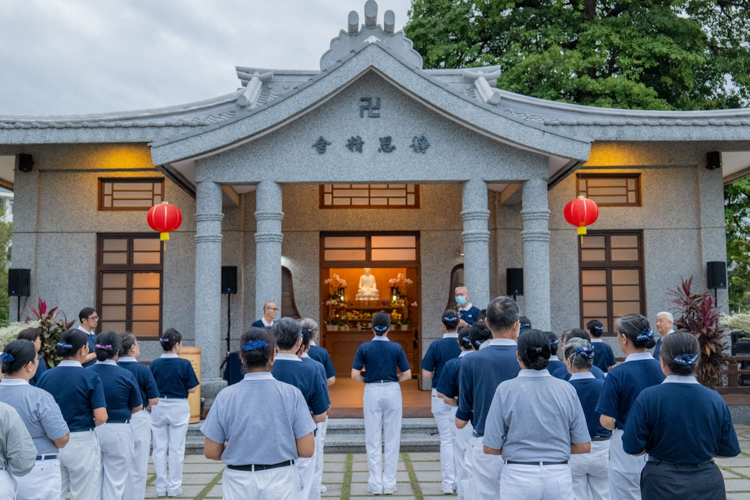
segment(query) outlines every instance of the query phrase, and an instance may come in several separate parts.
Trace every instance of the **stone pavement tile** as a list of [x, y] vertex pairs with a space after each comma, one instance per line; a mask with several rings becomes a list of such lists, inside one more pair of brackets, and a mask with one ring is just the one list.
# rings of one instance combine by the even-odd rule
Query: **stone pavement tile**
[[344, 463], [324, 463], [324, 473], [329, 472], [345, 472], [346, 468], [346, 464]]
[[221, 463], [216, 461], [205, 458], [203, 455], [186, 455], [185, 458], [184, 463], [210, 463], [214, 464]]
[[750, 500], [750, 493], [727, 493], [727, 500]]
[[[369, 480], [369, 472], [352, 472], [352, 483], [367, 483]], [[410, 481], [408, 472], [401, 472], [397, 471], [396, 478], [397, 482], [408, 482]]]
[[367, 462], [367, 454], [365, 453], [356, 453], [352, 455], [353, 461], [354, 462]]
[[440, 471], [440, 461], [436, 462], [412, 462], [412, 466], [415, 471]]
[[224, 470], [225, 464], [221, 462], [216, 462], [211, 464], [190, 464], [186, 463], [183, 468], [183, 473], [218, 473]]
[[[424, 483], [420, 482], [420, 487], [422, 491], [423, 495], [442, 495], [442, 483], [438, 482], [428, 482]], [[443, 496], [447, 497], [450, 495], [445, 495]]]
[[725, 479], [725, 487], [727, 492], [737, 491], [738, 492], [746, 492], [750, 491], [750, 480], [744, 479]]
[[327, 488], [327, 492], [321, 493], [321, 497], [331, 497], [340, 498], [342, 494], [342, 484], [325, 484]]
[[341, 453], [325, 453], [324, 458], [324, 462], [345, 462], [346, 460], [347, 454]]
[[[203, 485], [189, 485], [183, 484], [182, 488], [183, 492], [182, 498], [191, 498], [196, 496], [205, 488], [205, 484]], [[154, 498], [158, 498], [156, 491], [154, 486], [147, 486], [145, 498], [149, 499]]]
[[720, 469], [723, 477], [726, 479], [730, 478], [731, 479], [739, 479], [741, 478], [737, 473], [732, 471], [731, 469], [727, 470], [723, 469]]
[[[354, 462], [352, 465], [352, 471], [368, 471], [367, 462]], [[405, 471], [406, 469], [405, 464], [400, 461], [397, 466], [397, 471]], [[439, 463], [438, 466], [439, 469]]]
[[344, 472], [329, 472], [324, 470], [322, 481], [326, 486], [329, 482], [334, 484], [339, 483], [343, 483], [344, 477]]
[[417, 479], [420, 483], [425, 482], [440, 482], [442, 485], [442, 475], [440, 471], [415, 471]]
[[183, 484], [190, 484], [194, 485], [201, 484], [204, 486], [210, 482], [216, 477], [216, 473], [192, 473], [188, 474], [183, 474]]
[[419, 461], [440, 461], [440, 456], [439, 452], [410, 452], [409, 457], [412, 462]]
[[352, 495], [352, 498], [356, 498], [356, 500], [379, 500], [388, 499], [392, 498], [396, 500], [416, 500], [414, 496], [402, 496], [399, 491], [396, 495], [390, 496], [356, 496]]
[[[352, 483], [351, 488], [351, 496], [361, 496], [370, 495], [367, 491], [367, 483]], [[410, 483], [401, 482], [397, 482], [397, 496], [413, 496], [413, 492]]]
[[204, 498], [222, 498], [223, 494], [221, 485], [217, 485], [212, 488]]
[[715, 459], [715, 461], [719, 466], [724, 467], [728, 467], [732, 468], [737, 467], [750, 467], [750, 457], [741, 455], [736, 457], [721, 459]]

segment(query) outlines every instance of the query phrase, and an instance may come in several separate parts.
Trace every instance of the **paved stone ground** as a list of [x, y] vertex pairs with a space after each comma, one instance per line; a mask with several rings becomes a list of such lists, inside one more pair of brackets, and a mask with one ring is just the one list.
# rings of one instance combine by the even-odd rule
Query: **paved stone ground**
[[[401, 500], [431, 500], [446, 498], [441, 492], [439, 453], [402, 453], [399, 459], [397, 478], [397, 492], [393, 498]], [[354, 499], [361, 500], [372, 498], [382, 499], [390, 497], [370, 497], [366, 491], [368, 474], [365, 454], [326, 454], [323, 481], [329, 490], [321, 496], [325, 500], [339, 499], [344, 500]], [[214, 461], [210, 461], [201, 456], [190, 455], [186, 457], [183, 482], [183, 498], [192, 498], [196, 500], [222, 498], [221, 484], [224, 465]], [[717, 460], [724, 476], [728, 498], [735, 500], [750, 500], [750, 426], [737, 425], [736, 429], [743, 452], [739, 457]], [[156, 478], [150, 465], [150, 476], [146, 494], [146, 499], [157, 498], [155, 489], [152, 483]]]

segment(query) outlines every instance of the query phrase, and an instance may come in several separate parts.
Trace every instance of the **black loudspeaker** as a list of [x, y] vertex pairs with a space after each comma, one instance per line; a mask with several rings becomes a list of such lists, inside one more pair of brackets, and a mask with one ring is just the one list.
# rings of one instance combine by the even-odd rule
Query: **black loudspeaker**
[[30, 269], [9, 269], [8, 282], [8, 296], [27, 297], [31, 295], [30, 276]]
[[222, 266], [221, 279], [221, 286], [222, 294], [237, 294], [237, 266]]
[[722, 167], [722, 161], [721, 152], [717, 151], [707, 152], [707, 161], [706, 168], [709, 170], [713, 170], [718, 169]]
[[16, 170], [23, 172], [30, 172], [34, 163], [32, 155], [28, 154], [20, 154], [16, 156]]
[[524, 295], [523, 282], [523, 268], [506, 268], [506, 273], [507, 291], [506, 295], [511, 296]]
[[707, 289], [726, 289], [726, 262], [722, 261], [711, 261], [707, 263]]

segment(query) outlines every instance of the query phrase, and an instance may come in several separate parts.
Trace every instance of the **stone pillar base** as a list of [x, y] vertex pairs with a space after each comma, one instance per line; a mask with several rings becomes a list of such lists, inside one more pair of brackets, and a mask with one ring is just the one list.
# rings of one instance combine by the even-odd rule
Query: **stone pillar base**
[[203, 377], [200, 384], [201, 392], [201, 398], [205, 400], [205, 406], [207, 407], [212, 404], [220, 390], [227, 387], [227, 382], [221, 378], [216, 377], [210, 378]]

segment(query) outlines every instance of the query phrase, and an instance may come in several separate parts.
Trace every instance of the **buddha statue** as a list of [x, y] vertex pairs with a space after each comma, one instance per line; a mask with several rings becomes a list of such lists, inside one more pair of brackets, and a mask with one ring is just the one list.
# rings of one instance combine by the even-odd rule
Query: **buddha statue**
[[368, 301], [372, 300], [375, 301], [379, 300], [379, 292], [377, 288], [375, 277], [370, 274], [370, 269], [365, 267], [364, 272], [365, 274], [360, 277], [358, 291], [356, 297], [356, 301]]

